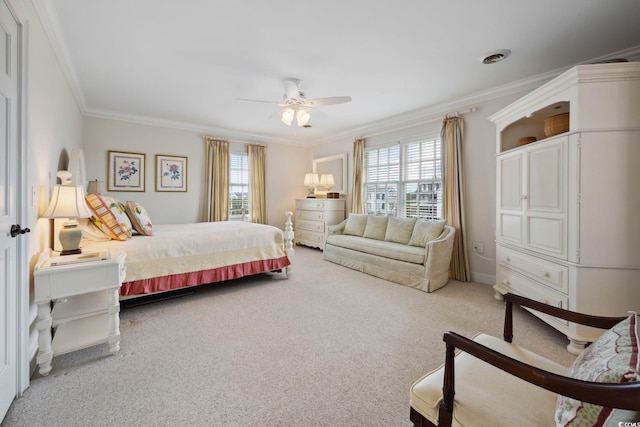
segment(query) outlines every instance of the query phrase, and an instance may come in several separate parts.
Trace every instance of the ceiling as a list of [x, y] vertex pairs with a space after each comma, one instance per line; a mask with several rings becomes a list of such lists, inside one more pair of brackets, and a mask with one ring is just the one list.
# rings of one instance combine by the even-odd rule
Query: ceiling
[[[622, 56], [629, 59], [640, 59], [640, 1], [636, 0], [483, 0], [432, 1], [428, 0], [373, 1], [369, 0], [240, 0], [120, 0], [98, 1], [76, 0], [33, 0], [84, 115], [165, 125], [204, 132], [216, 136], [254, 141], [279, 142], [308, 146], [345, 137], [363, 136], [378, 123], [398, 123], [433, 110], [467, 104], [490, 93], [533, 87], [573, 65]], [[308, 99], [335, 96], [352, 96], [352, 102], [318, 108], [327, 116], [312, 115], [311, 128], [288, 127], [272, 116], [279, 108], [272, 104], [243, 102], [237, 98], [278, 101], [283, 99], [285, 77], [302, 79], [301, 89]], [[500, 48], [513, 52], [505, 61], [489, 65], [481, 64], [481, 57]]]

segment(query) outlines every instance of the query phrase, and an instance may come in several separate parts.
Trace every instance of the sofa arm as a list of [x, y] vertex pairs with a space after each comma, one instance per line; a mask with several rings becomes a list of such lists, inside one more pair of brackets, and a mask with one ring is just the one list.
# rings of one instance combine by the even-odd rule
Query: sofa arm
[[337, 234], [342, 235], [344, 231], [347, 220], [344, 220], [338, 224], [333, 225], [329, 225], [327, 228], [327, 234], [328, 236]]
[[[424, 265], [425, 265], [425, 278], [429, 280], [429, 292], [436, 290], [446, 284], [448, 280], [448, 273], [452, 255], [455, 233], [455, 229], [450, 226], [445, 226], [444, 232], [436, 239], [429, 241], [425, 249], [426, 253]], [[433, 281], [433, 287], [431, 283]]]

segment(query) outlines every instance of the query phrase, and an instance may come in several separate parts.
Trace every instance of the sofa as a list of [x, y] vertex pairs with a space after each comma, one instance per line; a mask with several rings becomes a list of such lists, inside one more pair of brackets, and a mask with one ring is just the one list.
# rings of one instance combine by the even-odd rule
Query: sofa
[[324, 259], [337, 264], [397, 283], [431, 293], [447, 284], [455, 234], [455, 228], [446, 225], [446, 221], [427, 221], [401, 217], [351, 214], [347, 219], [338, 224], [329, 226], [324, 247]]

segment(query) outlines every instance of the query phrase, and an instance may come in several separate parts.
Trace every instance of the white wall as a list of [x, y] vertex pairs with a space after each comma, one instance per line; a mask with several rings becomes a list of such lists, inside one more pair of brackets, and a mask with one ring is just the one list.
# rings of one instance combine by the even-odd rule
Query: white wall
[[[28, 223], [21, 226], [27, 226], [33, 231], [28, 235], [27, 252], [31, 271], [41, 251], [50, 247], [51, 237], [51, 220], [38, 218], [39, 213], [43, 212], [48, 203], [52, 188], [56, 183], [56, 172], [68, 168], [68, 155], [73, 149], [82, 147], [82, 123], [83, 119], [72, 92], [31, 2], [23, 2], [27, 30], [27, 97], [26, 101], [27, 123], [27, 181], [25, 190], [28, 194], [26, 207]], [[33, 284], [31, 279], [29, 294], [28, 321], [30, 330], [29, 343], [29, 357], [33, 369], [37, 348], [37, 333], [34, 326], [37, 308], [33, 301]], [[35, 189], [37, 196], [36, 202], [32, 203], [31, 193]]]
[[[180, 223], [197, 222], [202, 221], [205, 142], [201, 133], [196, 132], [108, 119], [86, 117], [84, 121], [84, 146], [88, 180], [103, 180], [107, 189], [107, 174], [108, 150], [141, 153], [146, 155], [145, 192], [105, 192], [121, 201], [134, 200], [146, 207], [154, 223]], [[302, 183], [304, 172], [310, 168], [309, 150], [301, 147], [270, 143], [267, 147], [266, 173], [268, 222], [272, 225], [283, 228], [285, 220], [284, 211], [294, 210], [294, 197], [304, 197], [306, 191]], [[155, 158], [156, 154], [187, 156], [187, 176], [188, 192], [155, 192]], [[231, 148], [243, 148], [247, 143], [231, 141]]]

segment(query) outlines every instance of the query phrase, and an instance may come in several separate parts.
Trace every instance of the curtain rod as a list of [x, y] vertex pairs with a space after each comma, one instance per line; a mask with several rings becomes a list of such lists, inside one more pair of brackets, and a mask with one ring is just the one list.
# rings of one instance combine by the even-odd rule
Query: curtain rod
[[444, 120], [449, 116], [462, 115], [472, 112], [474, 112], [479, 109], [475, 106], [462, 110], [449, 113], [442, 116], [438, 115], [424, 120], [419, 122], [408, 125], [390, 129], [370, 134], [364, 135], [357, 138], [364, 138], [364, 139], [392, 132], [409, 128], [414, 127], [420, 124], [424, 124]]

